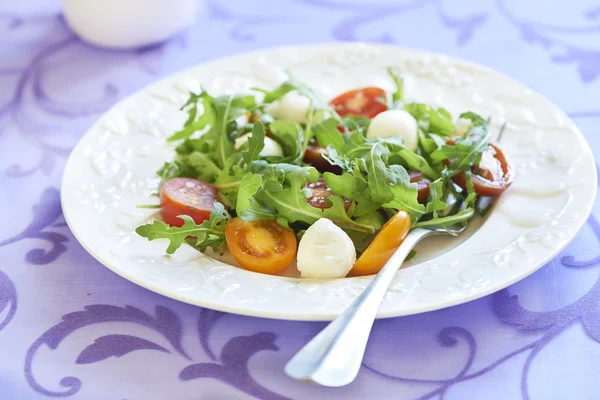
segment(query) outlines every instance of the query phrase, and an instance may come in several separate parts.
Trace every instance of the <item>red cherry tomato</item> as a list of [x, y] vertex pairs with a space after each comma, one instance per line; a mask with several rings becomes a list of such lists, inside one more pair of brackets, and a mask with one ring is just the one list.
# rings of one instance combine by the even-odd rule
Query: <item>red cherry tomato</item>
[[430, 189], [431, 181], [426, 178], [422, 172], [409, 170], [408, 172], [410, 177], [410, 183], [417, 183], [418, 195], [418, 201], [421, 205], [426, 203], [430, 193]]
[[[492, 197], [498, 196], [506, 190], [514, 182], [515, 172], [511, 162], [505, 155], [499, 146], [490, 143], [490, 148], [484, 152], [480, 165], [472, 168], [473, 173], [472, 176], [475, 192], [480, 196]], [[453, 176], [453, 181], [462, 188], [466, 188], [466, 174], [463, 172]]]
[[166, 223], [172, 226], [181, 226], [185, 223], [178, 215], [189, 215], [198, 225], [209, 218], [212, 211], [214, 208], [214, 202], [219, 200], [218, 190], [214, 186], [198, 180], [189, 178], [175, 178], [163, 183], [160, 193], [160, 200], [162, 215]]
[[331, 172], [340, 175], [343, 171], [341, 167], [330, 164], [321, 154], [326, 151], [326, 147], [319, 146], [317, 141], [313, 138], [309, 143], [305, 152], [303, 159], [304, 162], [315, 167], [318, 171], [323, 172]]
[[[316, 182], [310, 183], [304, 188], [311, 191], [311, 195], [307, 197], [307, 201], [311, 206], [322, 209], [325, 209], [330, 207], [326, 201], [327, 197], [334, 195], [332, 191], [326, 184], [323, 178], [321, 178]], [[344, 207], [347, 212], [352, 203], [350, 200], [344, 198]]]
[[360, 115], [372, 118], [382, 112], [387, 110], [385, 90], [377, 87], [368, 87], [366, 88], [358, 89], [349, 91], [342, 94], [333, 99], [330, 103], [341, 118], [350, 115]]

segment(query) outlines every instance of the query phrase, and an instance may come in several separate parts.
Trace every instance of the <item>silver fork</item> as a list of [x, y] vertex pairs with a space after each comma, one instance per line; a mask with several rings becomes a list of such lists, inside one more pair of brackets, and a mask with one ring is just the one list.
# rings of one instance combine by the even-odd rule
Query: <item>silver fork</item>
[[407, 237], [373, 280], [355, 301], [341, 314], [299, 351], [285, 366], [285, 371], [291, 378], [317, 383], [324, 386], [335, 387], [343, 386], [352, 382], [357, 375], [360, 368], [371, 329], [381, 302], [397, 271], [405, 259], [418, 242], [426, 237], [437, 234], [448, 234], [457, 235], [466, 229], [466, 225], [458, 229], [452, 230], [440, 227], [417, 228], [411, 231]]

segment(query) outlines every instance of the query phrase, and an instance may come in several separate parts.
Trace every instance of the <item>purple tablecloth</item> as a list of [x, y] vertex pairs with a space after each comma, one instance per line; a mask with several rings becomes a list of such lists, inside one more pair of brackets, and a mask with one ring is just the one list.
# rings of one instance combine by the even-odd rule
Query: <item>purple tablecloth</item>
[[267, 320], [218, 313], [174, 301], [141, 288], [115, 275], [88, 255], [71, 235], [61, 214], [59, 195], [61, 173], [69, 151], [93, 121], [116, 101], [160, 77], [203, 61], [248, 50], [286, 44], [339, 40], [359, 40], [387, 42], [444, 52], [493, 67], [542, 92], [569, 113], [585, 134], [596, 154], [600, 154], [600, 6], [597, 0], [484, 0], [375, 0], [371, 2], [356, 0], [205, 1], [195, 27], [166, 43], [133, 51], [110, 51], [85, 45], [64, 24], [55, 1], [5, 1], [0, 4], [0, 267], [0, 399], [40, 399], [50, 397], [82, 399], [404, 399], [599, 399], [600, 364], [600, 225], [594, 215], [565, 252], [529, 278], [498, 293], [467, 304], [427, 314], [377, 321], [358, 380], [346, 388], [328, 389], [293, 381], [282, 373], [283, 364], [325, 324]]

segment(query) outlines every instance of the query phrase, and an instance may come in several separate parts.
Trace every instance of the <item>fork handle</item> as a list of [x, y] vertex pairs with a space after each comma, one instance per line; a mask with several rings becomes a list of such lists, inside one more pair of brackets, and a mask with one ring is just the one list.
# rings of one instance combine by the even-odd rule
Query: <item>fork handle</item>
[[285, 366], [285, 372], [294, 379], [311, 381], [325, 386], [336, 387], [347, 385], [353, 381], [357, 375], [360, 368], [372, 326], [381, 302], [398, 269], [414, 247], [421, 239], [435, 232], [431, 230], [418, 228], [410, 232], [403, 242], [372, 281], [356, 300], [341, 314], [299, 351]]

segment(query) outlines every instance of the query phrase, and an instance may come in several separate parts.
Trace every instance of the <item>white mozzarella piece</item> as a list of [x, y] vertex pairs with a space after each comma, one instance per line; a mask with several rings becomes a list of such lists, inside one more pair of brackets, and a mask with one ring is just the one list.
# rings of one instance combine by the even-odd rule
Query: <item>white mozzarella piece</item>
[[405, 110], [395, 109], [384, 111], [373, 118], [367, 130], [367, 139], [386, 138], [396, 136], [402, 137], [404, 145], [413, 151], [417, 149], [418, 143], [418, 128], [416, 119]]
[[326, 279], [342, 278], [346, 276], [352, 267], [356, 260], [356, 252], [353, 242], [347, 234], [330, 220], [325, 218], [321, 218], [308, 228], [300, 241], [297, 256], [297, 267], [303, 278]]
[[[264, 146], [263, 150], [259, 154], [262, 156], [283, 156], [283, 150], [279, 144], [274, 140], [268, 137], [264, 137]], [[235, 149], [241, 148], [248, 140], [252, 133], [248, 133], [237, 138], [234, 145]]]
[[300, 123], [307, 123], [307, 115], [310, 108], [310, 100], [296, 91], [290, 91], [283, 96], [280, 101], [270, 104], [265, 110], [276, 119], [288, 120]]

